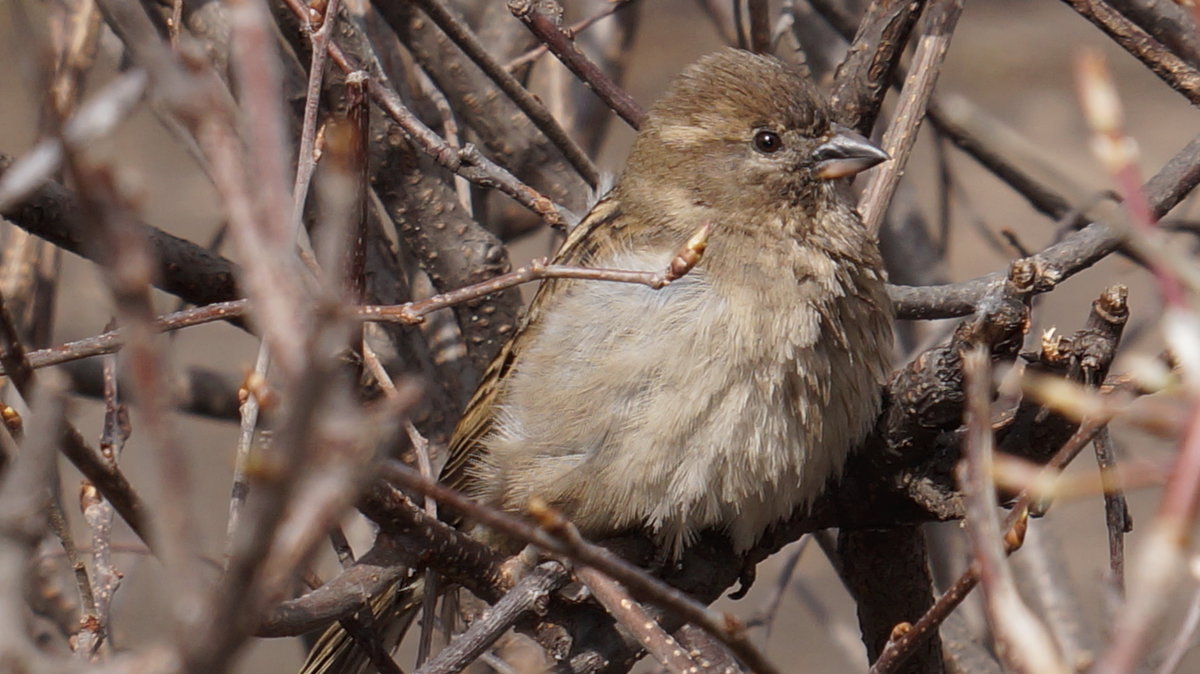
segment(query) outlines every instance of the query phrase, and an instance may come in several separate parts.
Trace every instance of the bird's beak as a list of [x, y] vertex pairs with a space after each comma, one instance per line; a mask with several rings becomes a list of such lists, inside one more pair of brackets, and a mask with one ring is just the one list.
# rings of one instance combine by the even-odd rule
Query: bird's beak
[[852, 176], [891, 158], [888, 154], [861, 134], [848, 127], [836, 124], [832, 126], [835, 134], [827, 141], [819, 146], [813, 151], [814, 173], [818, 178], [829, 180]]

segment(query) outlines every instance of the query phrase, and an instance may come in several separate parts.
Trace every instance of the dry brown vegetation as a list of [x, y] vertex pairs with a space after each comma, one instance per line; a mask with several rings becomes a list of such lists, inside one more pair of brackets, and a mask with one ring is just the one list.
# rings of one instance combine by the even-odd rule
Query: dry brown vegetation
[[[758, 0], [419, 0], [9, 0], [0, 117], [0, 345], [6, 424], [0, 431], [0, 670], [19, 672], [289, 671], [300, 664], [294, 637], [342, 621], [382, 671], [408, 671], [418, 649], [422, 672], [457, 672], [478, 659], [497, 671], [684, 670], [934, 672], [1189, 672], [1200, 619], [1196, 519], [1200, 496], [1200, 280], [1185, 200], [1200, 179], [1200, 38], [1195, 11], [1166, 0], [1031, 2]], [[523, 518], [488, 511], [429, 480], [462, 405], [522, 310], [521, 282], [580, 271], [527, 263], [576, 220], [618, 157], [666, 74], [723, 42], [805, 61], [834, 101], [841, 122], [879, 138], [894, 160], [858, 178], [863, 216], [880, 228], [900, 329], [886, 409], [837, 488], [738, 558], [717, 532], [704, 536], [677, 567], [663, 568], [643, 536], [587, 544], [545, 508]], [[393, 661], [362, 606], [391, 582], [429, 570], [497, 607], [462, 636], [420, 645], [434, 612]], [[436, 520], [436, 509], [468, 513], [548, 553], [522, 575], [510, 560]], [[738, 603], [713, 603], [762, 561], [753, 593]], [[561, 591], [573, 572], [610, 611]], [[659, 275], [606, 275], [603, 282], [663, 283]]]

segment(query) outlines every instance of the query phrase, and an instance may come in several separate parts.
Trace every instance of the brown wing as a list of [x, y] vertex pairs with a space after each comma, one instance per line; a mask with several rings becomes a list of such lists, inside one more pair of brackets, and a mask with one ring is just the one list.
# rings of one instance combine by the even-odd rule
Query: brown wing
[[[452, 436], [448, 450], [448, 458], [441, 471], [441, 481], [448, 486], [471, 494], [473, 477], [469, 469], [474, 460], [485, 450], [482, 441], [492, 429], [500, 386], [523, 351], [522, 345], [534, 335], [527, 328], [534, 323], [552, 298], [565, 284], [548, 279], [540, 287], [520, 324], [487, 368]], [[619, 227], [620, 206], [615, 194], [611, 193], [593, 207], [586, 217], [572, 230], [554, 257], [554, 263], [586, 266], [596, 250], [597, 239], [592, 235], [600, 228]]]

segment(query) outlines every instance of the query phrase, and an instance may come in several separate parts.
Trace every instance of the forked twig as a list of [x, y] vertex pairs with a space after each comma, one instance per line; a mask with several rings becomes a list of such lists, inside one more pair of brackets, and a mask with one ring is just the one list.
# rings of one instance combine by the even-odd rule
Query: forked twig
[[529, 572], [510, 590], [464, 632], [453, 639], [449, 645], [413, 673], [416, 674], [452, 674], [460, 671], [476, 659], [511, 628], [514, 624], [531, 611], [536, 611], [547, 602], [549, 593], [565, 584], [570, 578], [570, 574], [563, 565], [556, 562], [545, 562]]
[[[582, 32], [596, 23], [628, 5], [632, 0], [609, 0], [608, 5], [594, 14], [563, 29], [565, 35], [572, 40]], [[506, 70], [513, 71], [537, 60], [548, 51], [547, 45], [542, 43], [523, 54], [511, 60], [504, 66]]]
[[601, 70], [576, 47], [566, 33], [535, 7], [531, 0], [508, 0], [509, 10], [531, 30], [562, 63], [634, 129], [639, 129], [646, 115], [644, 108]]
[[501, 89], [553, 143], [590, 186], [595, 187], [599, 180], [599, 172], [583, 150], [571, 138], [541, 102], [523, 86], [491, 54], [468, 27], [461, 21], [439, 0], [413, 0]]

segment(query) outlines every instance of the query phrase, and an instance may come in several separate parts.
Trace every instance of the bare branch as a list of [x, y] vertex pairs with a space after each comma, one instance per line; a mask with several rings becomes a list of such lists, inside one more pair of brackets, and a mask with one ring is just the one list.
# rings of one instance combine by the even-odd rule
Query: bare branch
[[571, 41], [570, 37], [547, 17], [535, 8], [532, 0], [509, 0], [508, 5], [513, 14], [525, 24], [547, 47], [553, 54], [633, 128], [638, 130], [647, 113], [634, 99], [585, 56]]
[[832, 96], [833, 109], [837, 111], [841, 122], [868, 136], [875, 122], [894, 70], [899, 67], [899, 59], [913, 27], [925, 4], [924, 0], [913, 2], [885, 0], [870, 3], [860, 24], [840, 4], [826, 0], [812, 0], [812, 6], [833, 23], [838, 30], [850, 43], [845, 59], [837, 68]]
[[568, 137], [566, 133], [545, 107], [531, 94], [490, 54], [473, 33], [438, 0], [414, 0], [422, 9], [501, 89], [558, 148], [589, 185], [594, 187], [599, 179], [599, 172], [577, 144]]
[[417, 669], [413, 674], [451, 674], [459, 672], [485, 652], [490, 646], [527, 613], [544, 611], [550, 593], [569, 581], [570, 575], [562, 565], [555, 562], [545, 562], [528, 573], [485, 613], [436, 656]]
[[1184, 96], [1194, 105], [1200, 105], [1200, 72], [1159, 43], [1131, 21], [1119, 13], [1109, 4], [1100, 0], [1065, 0], [1069, 5], [1107, 34], [1127, 51], [1142, 62], [1172, 88]]
[[965, 461], [960, 465], [959, 474], [967, 505], [967, 528], [979, 577], [982, 582], [990, 625], [994, 633], [998, 654], [1008, 667], [1026, 674], [1066, 674], [1070, 671], [1045, 627], [1024, 602], [1018, 593], [1011, 569], [1007, 564], [996, 503], [996, 492], [992, 471], [994, 444], [991, 426], [990, 402], [992, 385], [989, 358], [985, 350], [977, 350], [965, 355], [964, 362], [967, 394], [966, 419], [967, 430]]
[[401, 464], [390, 462], [383, 467], [388, 479], [437, 499], [440, 503], [506, 535], [538, 546], [599, 570], [627, 586], [637, 596], [663, 607], [679, 617], [700, 627], [729, 646], [737, 656], [758, 673], [767, 674], [778, 671], [751, 642], [745, 628], [734, 618], [705, 607], [681, 592], [653, 578], [637, 567], [621, 559], [608, 550], [584, 541], [563, 522], [555, 526], [554, 533], [534, 527], [512, 515], [482, 506], [454, 491], [420, 477], [419, 473]]
[[[972, 313], [979, 299], [1002, 277], [998, 272], [971, 280], [940, 286], [913, 287], [909, 286], [892, 286], [889, 290], [898, 318], [923, 319], [954, 317]], [[1117, 248], [1123, 240], [1123, 235], [1113, 227], [1101, 222], [1094, 222], [1040, 252], [1031, 259], [1044, 267], [1053, 285], [1037, 290], [1044, 292], [1066, 279], [1098, 262]], [[1200, 137], [1196, 137], [1182, 149], [1153, 177], [1142, 188], [1153, 214], [1160, 218], [1176, 206], [1200, 181]]]
[[882, 147], [893, 159], [872, 175], [860, 201], [864, 221], [869, 231], [878, 233], [887, 208], [906, 165], [949, 46], [951, 37], [963, 7], [962, 0], [931, 0], [913, 58], [912, 65], [900, 102], [892, 121], [883, 137]]

